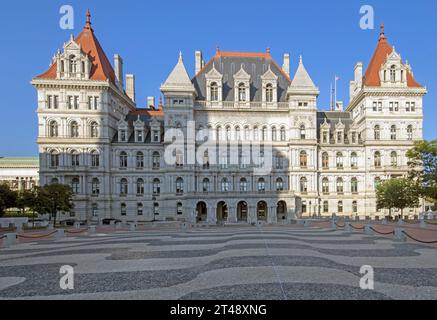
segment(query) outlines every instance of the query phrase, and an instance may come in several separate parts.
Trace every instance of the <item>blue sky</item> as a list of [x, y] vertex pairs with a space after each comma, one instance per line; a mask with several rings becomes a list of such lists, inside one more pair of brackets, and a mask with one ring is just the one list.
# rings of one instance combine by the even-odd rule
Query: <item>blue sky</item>
[[[437, 43], [436, 0], [401, 1], [392, 0], [376, 1], [335, 0], [279, 1], [228, 1], [168, 0], [152, 1], [129, 0], [57, 1], [51, 0], [27, 1], [2, 1], [0, 13], [0, 38], [2, 42], [0, 53], [0, 88], [1, 92], [0, 117], [0, 156], [37, 156], [37, 140], [36, 91], [29, 83], [33, 77], [45, 71], [52, 56], [72, 34], [77, 35], [84, 25], [86, 8], [91, 8], [93, 26], [97, 36], [111, 61], [114, 54], [119, 53], [124, 58], [125, 72], [135, 73], [137, 81], [137, 98], [139, 106], [145, 106], [147, 96], [159, 96], [159, 88], [177, 61], [179, 50], [183, 52], [186, 65], [191, 76], [194, 71], [194, 50], [202, 50], [206, 61], [214, 54], [217, 46], [226, 51], [264, 51], [269, 47], [275, 60], [281, 65], [284, 51], [291, 53], [291, 72], [296, 71], [299, 54], [303, 55], [304, 63], [315, 83], [320, 88], [319, 109], [329, 108], [329, 89], [336, 73], [342, 78], [338, 83], [338, 99], [348, 102], [348, 82], [352, 79], [354, 64], [362, 60], [366, 68], [376, 46], [379, 33], [379, 22], [384, 21], [388, 39], [411, 65], [416, 78], [420, 83], [427, 86], [429, 93], [425, 98], [425, 139], [437, 139], [437, 130], [434, 123], [437, 117]], [[60, 7], [66, 4], [72, 5], [75, 10], [75, 30], [63, 30], [59, 27]], [[360, 15], [359, 10], [362, 5], [372, 5], [375, 11], [375, 30], [363, 30], [359, 27]]]

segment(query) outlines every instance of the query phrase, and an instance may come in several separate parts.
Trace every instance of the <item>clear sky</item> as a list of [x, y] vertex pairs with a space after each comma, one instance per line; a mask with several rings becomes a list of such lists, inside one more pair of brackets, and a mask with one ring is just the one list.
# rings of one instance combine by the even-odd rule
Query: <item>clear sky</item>
[[[179, 51], [183, 52], [186, 66], [191, 76], [194, 72], [194, 50], [202, 50], [206, 61], [214, 55], [217, 45], [224, 51], [255, 51], [264, 52], [269, 46], [275, 60], [281, 65], [284, 51], [291, 53], [291, 73], [296, 71], [299, 55], [303, 54], [304, 64], [321, 92], [318, 102], [319, 109], [329, 109], [330, 86], [336, 74], [342, 78], [338, 83], [338, 99], [348, 102], [348, 84], [353, 76], [353, 68], [357, 61], [362, 61], [366, 69], [377, 43], [380, 22], [384, 21], [388, 40], [412, 66], [416, 80], [427, 87], [429, 93], [425, 98], [425, 139], [437, 139], [437, 37], [437, 0], [400, 1], [396, 0], [369, 0], [361, 1], [351, 0], [261, 1], [223, 0], [219, 1], [181, 0], [165, 0], [155, 1], [125, 0], [121, 1], [103, 0], [83, 1], [29, 0], [1, 1], [0, 18], [0, 38], [2, 43], [0, 51], [0, 156], [37, 156], [37, 140], [36, 91], [30, 84], [31, 78], [47, 70], [51, 58], [71, 34], [77, 35], [82, 29], [85, 21], [86, 8], [90, 7], [94, 30], [111, 62], [114, 54], [119, 53], [124, 58], [125, 72], [136, 74], [138, 106], [144, 107], [148, 96], [160, 97], [159, 87], [177, 62]], [[75, 30], [64, 30], [59, 27], [60, 9], [65, 4], [72, 5], [75, 11]], [[375, 13], [375, 30], [361, 30], [359, 23], [361, 18], [360, 9], [362, 5], [372, 5]]]

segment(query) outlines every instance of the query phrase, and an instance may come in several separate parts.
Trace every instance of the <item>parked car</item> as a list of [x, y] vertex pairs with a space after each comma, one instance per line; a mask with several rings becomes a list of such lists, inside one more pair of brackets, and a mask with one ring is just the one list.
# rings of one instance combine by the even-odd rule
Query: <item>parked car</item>
[[108, 219], [103, 219], [102, 222], [103, 225], [111, 225], [111, 223], [113, 224], [122, 223], [122, 221], [118, 219], [106, 218]]
[[420, 214], [420, 218], [421, 220], [425, 219], [430, 220], [437, 219], [437, 212], [433, 212], [429, 211], [431, 212], [424, 212]]
[[74, 226], [76, 222], [76, 220], [74, 219], [66, 219], [68, 220], [63, 220], [61, 223], [61, 225], [66, 226]]

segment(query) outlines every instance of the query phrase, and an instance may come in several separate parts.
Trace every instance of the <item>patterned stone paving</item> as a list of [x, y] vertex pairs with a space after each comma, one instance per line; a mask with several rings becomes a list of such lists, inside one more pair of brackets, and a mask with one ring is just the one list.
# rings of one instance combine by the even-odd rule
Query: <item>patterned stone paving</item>
[[[233, 227], [182, 230], [177, 228], [147, 228], [137, 232], [100, 230], [96, 235], [80, 235], [58, 240], [25, 241], [9, 248], [0, 249], [0, 299], [203, 299], [265, 299], [270, 300], [331, 299], [437, 299], [437, 251], [435, 247], [410, 242], [406, 243], [395, 242], [387, 237], [367, 236], [361, 233], [347, 233], [341, 230], [333, 231], [325, 226], [308, 228], [293, 226], [261, 227], [239, 226]], [[59, 286], [60, 268], [64, 265], [71, 265], [75, 271], [75, 289], [70, 291], [63, 291]], [[363, 265], [373, 266], [375, 273], [375, 290], [362, 290], [359, 286], [361, 276], [360, 269]]]

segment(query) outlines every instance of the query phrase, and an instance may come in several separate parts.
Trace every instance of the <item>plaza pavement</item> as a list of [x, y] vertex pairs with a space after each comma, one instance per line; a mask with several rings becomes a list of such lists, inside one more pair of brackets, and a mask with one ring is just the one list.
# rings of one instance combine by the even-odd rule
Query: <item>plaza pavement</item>
[[[138, 231], [116, 230], [112, 227], [99, 227], [95, 235], [72, 234], [63, 239], [22, 239], [20, 243], [9, 248], [0, 248], [0, 299], [167, 299], [174, 300], [199, 299], [254, 300], [345, 299], [437, 299], [437, 246], [425, 246], [414, 242], [395, 242], [389, 237], [369, 236], [359, 232], [349, 233], [342, 230], [332, 230], [329, 223], [314, 223], [310, 227], [296, 226], [236, 226], [182, 229], [175, 225], [141, 227]], [[360, 268], [364, 265], [373, 266], [375, 275], [375, 290], [360, 290]], [[60, 269], [64, 264], [74, 267], [74, 290], [64, 291], [59, 287]], [[417, 228], [407, 226], [411, 232], [420, 235]], [[429, 237], [437, 238], [437, 232], [429, 230]], [[382, 233], [391, 226], [377, 226]]]

